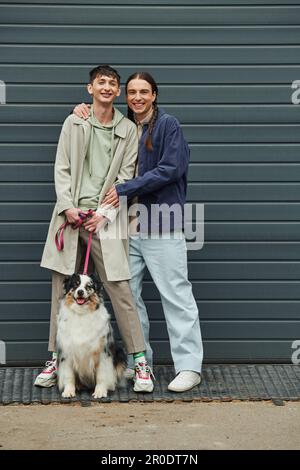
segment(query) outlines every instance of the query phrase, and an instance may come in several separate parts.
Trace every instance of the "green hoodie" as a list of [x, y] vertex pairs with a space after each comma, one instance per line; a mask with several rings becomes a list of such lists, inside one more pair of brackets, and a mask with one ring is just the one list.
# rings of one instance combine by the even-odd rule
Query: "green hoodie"
[[114, 151], [113, 145], [114, 143], [114, 128], [124, 117], [121, 112], [114, 108], [114, 113], [113, 120], [107, 125], [101, 124], [94, 115], [93, 106], [91, 106], [91, 113], [88, 119], [92, 127], [91, 130], [90, 139], [84, 164], [80, 191], [79, 196], [78, 207], [83, 210], [91, 209], [96, 210], [98, 206], [99, 196], [109, 169]]

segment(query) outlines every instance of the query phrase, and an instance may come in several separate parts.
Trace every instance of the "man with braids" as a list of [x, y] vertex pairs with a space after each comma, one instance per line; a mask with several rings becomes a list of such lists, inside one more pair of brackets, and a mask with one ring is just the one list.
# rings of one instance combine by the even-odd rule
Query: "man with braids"
[[[136, 303], [142, 326], [146, 344], [146, 356], [148, 363], [152, 366], [153, 354], [149, 341], [149, 320], [146, 308], [141, 295], [143, 278], [147, 267], [160, 294], [168, 331], [176, 375], [167, 388], [172, 391], [182, 392], [190, 389], [200, 383], [203, 354], [202, 340], [197, 306], [192, 291], [192, 286], [188, 279], [187, 266], [187, 252], [183, 229], [183, 210], [179, 219], [169, 210], [169, 225], [164, 224], [164, 213], [152, 209], [165, 205], [172, 207], [177, 204], [182, 210], [186, 199], [187, 175], [189, 156], [189, 150], [178, 121], [175, 117], [169, 115], [157, 106], [158, 87], [152, 76], [146, 72], [138, 72], [130, 76], [126, 83], [126, 95], [128, 107], [128, 117], [137, 124], [139, 140], [138, 162], [135, 178], [124, 183], [115, 185], [107, 192], [103, 204], [119, 206], [119, 196], [126, 196], [130, 200], [147, 206], [147, 221], [141, 221], [130, 238], [130, 267], [131, 275], [130, 286]], [[86, 119], [89, 114], [89, 106], [82, 104], [75, 107], [75, 114]]]

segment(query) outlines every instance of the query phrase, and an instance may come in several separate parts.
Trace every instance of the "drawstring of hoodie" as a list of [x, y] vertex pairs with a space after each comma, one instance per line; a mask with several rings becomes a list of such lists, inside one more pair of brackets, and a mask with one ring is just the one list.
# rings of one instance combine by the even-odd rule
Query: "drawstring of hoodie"
[[[89, 120], [90, 123], [92, 128], [91, 129], [90, 142], [89, 144], [90, 148], [93, 148], [96, 130], [96, 129], [100, 129], [105, 132], [110, 131], [111, 131], [110, 154], [111, 159], [114, 154], [114, 147], [115, 127], [116, 125], [123, 116], [120, 116], [116, 115], [116, 111], [112, 121], [111, 126], [103, 125], [96, 119], [94, 115], [93, 108], [91, 108], [91, 114]], [[89, 175], [92, 176], [93, 174], [93, 160], [90, 155], [89, 158]]]

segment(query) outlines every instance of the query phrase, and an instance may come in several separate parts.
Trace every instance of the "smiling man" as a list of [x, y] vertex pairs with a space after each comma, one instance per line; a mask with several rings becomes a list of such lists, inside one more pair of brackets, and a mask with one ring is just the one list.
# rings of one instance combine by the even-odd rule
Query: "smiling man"
[[[192, 286], [188, 278], [187, 259], [187, 250], [184, 232], [184, 219], [183, 215], [186, 198], [189, 149], [179, 122], [175, 117], [168, 114], [157, 105], [158, 87], [153, 77], [147, 71], [133, 73], [127, 80], [125, 87], [129, 119], [136, 123], [139, 139], [138, 165], [135, 178], [123, 183], [115, 184], [108, 192], [102, 203], [118, 207], [120, 197], [126, 196], [130, 201], [138, 201], [141, 208], [145, 206], [147, 215], [131, 226], [130, 253], [131, 287], [141, 320], [146, 344], [146, 356], [150, 365], [154, 359], [149, 339], [150, 323], [146, 307], [142, 297], [142, 286], [145, 272], [147, 268], [160, 294], [164, 314], [166, 321], [176, 376], [168, 385], [168, 389], [175, 392], [183, 392], [192, 388], [200, 383], [203, 357], [203, 349], [198, 309], [192, 290]], [[85, 105], [78, 105], [73, 111], [86, 119], [89, 115], [89, 108]], [[170, 209], [176, 206], [177, 210], [176, 218], [172, 210], [166, 211], [166, 207]], [[159, 208], [165, 208], [160, 214]]]
[[[117, 71], [107, 65], [101, 65], [90, 71], [90, 79], [87, 89], [93, 100], [89, 120], [81, 119], [71, 114], [64, 122], [58, 145], [55, 166], [55, 186], [57, 198], [42, 259], [41, 266], [52, 270], [52, 295], [49, 350], [53, 352], [52, 360], [47, 363], [45, 368], [35, 381], [35, 385], [49, 387], [56, 383], [57, 368], [56, 361], [56, 321], [59, 305], [59, 301], [63, 294], [63, 282], [66, 275], [70, 275], [79, 270], [82, 247], [85, 247], [89, 232], [93, 232], [91, 255], [97, 272], [111, 300], [120, 332], [128, 353], [133, 354], [135, 362], [135, 378], [134, 391], [139, 392], [151, 392], [153, 388], [150, 371], [145, 359], [145, 344], [139, 318], [129, 285], [130, 274], [126, 246], [128, 241], [113, 237], [98, 237], [95, 232], [108, 223], [108, 229], [115, 233], [114, 226], [118, 224], [119, 213], [115, 210], [110, 210], [100, 207], [106, 193], [113, 184], [124, 183], [133, 177], [136, 163], [138, 143], [135, 124], [123, 116], [113, 105], [115, 98], [120, 95], [120, 77]], [[64, 236], [64, 250], [58, 251], [55, 245], [55, 235], [60, 226], [67, 220], [70, 224], [76, 224], [80, 218], [80, 212], [92, 210], [93, 214], [84, 225], [77, 230], [67, 227]]]

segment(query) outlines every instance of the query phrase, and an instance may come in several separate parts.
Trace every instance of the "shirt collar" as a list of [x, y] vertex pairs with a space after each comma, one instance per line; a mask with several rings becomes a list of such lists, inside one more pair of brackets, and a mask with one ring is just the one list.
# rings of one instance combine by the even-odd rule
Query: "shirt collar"
[[135, 121], [137, 125], [139, 125], [143, 126], [145, 124], [149, 123], [149, 121], [150, 121], [153, 114], [154, 108], [153, 110], [153, 106], [149, 111], [147, 115], [146, 115], [144, 119], [140, 120], [140, 121], [136, 119], [136, 117], [135, 116]]

